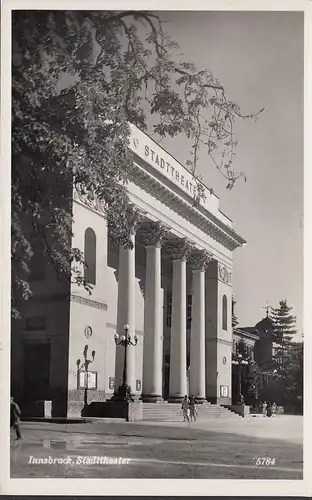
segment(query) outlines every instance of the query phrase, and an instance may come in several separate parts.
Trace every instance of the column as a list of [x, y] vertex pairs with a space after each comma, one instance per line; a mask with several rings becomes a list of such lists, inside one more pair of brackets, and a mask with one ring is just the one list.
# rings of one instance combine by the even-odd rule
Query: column
[[146, 248], [146, 268], [145, 291], [144, 314], [144, 335], [143, 358], [143, 377], [142, 400], [149, 402], [156, 402], [162, 400], [162, 369], [163, 343], [162, 338], [163, 320], [161, 294], [161, 244], [168, 232], [167, 228], [159, 222], [152, 222], [141, 225], [140, 232], [140, 237]]
[[211, 258], [207, 252], [203, 251], [194, 251], [189, 259], [189, 263], [192, 270], [192, 285], [193, 289], [192, 310], [191, 336], [190, 355], [190, 394], [194, 394], [197, 400], [202, 402], [206, 399], [205, 382], [205, 267]]
[[170, 367], [169, 396], [168, 401], [173, 402], [179, 402], [184, 398], [187, 389], [186, 385], [186, 291], [186, 261], [191, 249], [190, 243], [186, 240], [180, 240], [168, 244], [166, 248], [173, 262], [173, 277], [172, 300], [171, 340], [170, 345]]
[[[131, 222], [127, 225], [129, 233], [128, 238], [132, 244], [130, 245], [121, 240], [119, 247], [118, 287], [117, 318], [117, 332], [120, 336], [124, 334], [124, 326], [129, 325], [128, 333], [133, 338], [135, 334], [135, 231], [142, 218], [140, 213], [135, 208], [129, 209], [129, 215], [131, 209]], [[135, 347], [130, 344], [127, 348], [127, 364], [126, 381], [133, 393], [135, 390]], [[116, 347], [115, 376], [115, 393], [122, 383], [125, 349], [122, 345]]]

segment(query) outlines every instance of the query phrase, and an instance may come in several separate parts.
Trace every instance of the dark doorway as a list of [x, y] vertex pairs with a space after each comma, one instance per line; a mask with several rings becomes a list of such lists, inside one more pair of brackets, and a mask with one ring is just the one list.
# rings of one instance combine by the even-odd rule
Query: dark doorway
[[51, 346], [49, 342], [42, 343], [28, 342], [24, 344], [24, 372], [23, 395], [23, 414], [29, 416], [41, 416], [43, 409], [43, 401], [50, 399], [50, 362]]

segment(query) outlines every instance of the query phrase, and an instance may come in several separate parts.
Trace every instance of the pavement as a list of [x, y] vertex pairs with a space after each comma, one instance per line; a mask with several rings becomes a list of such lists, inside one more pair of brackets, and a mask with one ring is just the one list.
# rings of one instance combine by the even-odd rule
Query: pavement
[[274, 418], [265, 418], [258, 416], [238, 419], [209, 419], [202, 421], [189, 423], [177, 422], [107, 422], [99, 419], [89, 423], [74, 423], [22, 422], [21, 427], [23, 439], [16, 441], [11, 430], [11, 477], [19, 478], [172, 478], [241, 479], [302, 479], [303, 475], [303, 418], [299, 416], [278, 416]]

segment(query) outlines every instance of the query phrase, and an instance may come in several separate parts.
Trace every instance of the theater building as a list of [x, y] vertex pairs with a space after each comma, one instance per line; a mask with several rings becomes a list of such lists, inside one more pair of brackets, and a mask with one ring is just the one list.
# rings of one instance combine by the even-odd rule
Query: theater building
[[[129, 335], [138, 337], [137, 345], [127, 347], [127, 370], [128, 382], [135, 396], [146, 401], [180, 401], [187, 392], [195, 394], [198, 399], [224, 404], [231, 404], [232, 304], [232, 281], [233, 251], [244, 244], [245, 240], [234, 230], [232, 222], [220, 209], [218, 196], [201, 184], [202, 197], [194, 203], [198, 189], [190, 172], [145, 134], [132, 125], [130, 147], [134, 158], [134, 167], [127, 187], [133, 208], [133, 226], [128, 228], [134, 249], [127, 249], [113, 241], [109, 234], [103, 211], [98, 203], [88, 203], [76, 193], [73, 197], [73, 233], [72, 246], [83, 251], [87, 265], [86, 276], [93, 287], [92, 294], [76, 284], [66, 285], [59, 282], [52, 270], [42, 259], [35, 258], [32, 279], [33, 298], [22, 305], [22, 319], [12, 322], [12, 392], [20, 402], [25, 413], [40, 413], [43, 401], [51, 401], [53, 416], [80, 415], [86, 401], [102, 401], [111, 397], [122, 381], [125, 348], [115, 344], [114, 334], [123, 335], [125, 324], [129, 325]], [[86, 378], [88, 393], [86, 397]]]

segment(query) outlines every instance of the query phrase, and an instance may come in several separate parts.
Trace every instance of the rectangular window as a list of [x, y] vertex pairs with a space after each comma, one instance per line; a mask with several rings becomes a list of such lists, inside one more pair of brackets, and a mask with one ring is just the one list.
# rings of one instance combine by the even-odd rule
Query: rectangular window
[[172, 293], [171, 291], [167, 291], [167, 299], [166, 318], [166, 323], [167, 327], [171, 328], [172, 309]]
[[25, 321], [25, 330], [30, 331], [42, 330], [46, 330], [46, 317], [44, 316], [42, 317], [38, 317], [26, 318]]
[[191, 328], [192, 316], [192, 295], [188, 295], [187, 300], [187, 329], [189, 329]]

